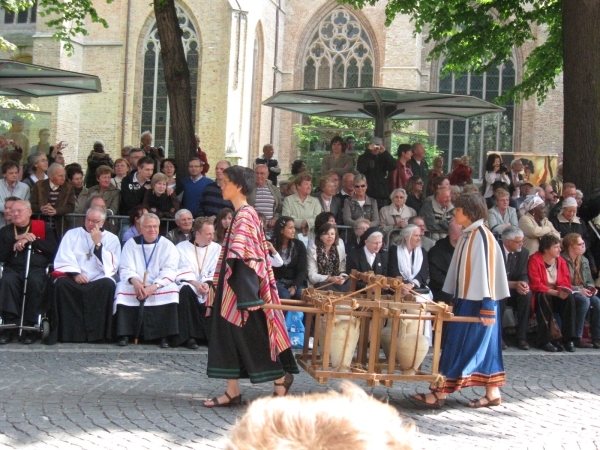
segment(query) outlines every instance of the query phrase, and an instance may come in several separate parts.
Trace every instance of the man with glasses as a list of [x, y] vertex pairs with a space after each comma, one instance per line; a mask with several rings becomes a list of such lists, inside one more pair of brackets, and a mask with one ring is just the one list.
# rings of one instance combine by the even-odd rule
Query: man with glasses
[[114, 298], [117, 273], [121, 254], [121, 247], [118, 237], [103, 228], [106, 217], [106, 210], [99, 206], [92, 206], [87, 211], [84, 226], [69, 230], [63, 238], [54, 261], [54, 274], [57, 278], [55, 285], [55, 297], [59, 320], [59, 340], [63, 342], [92, 342], [111, 338], [112, 302]]
[[256, 188], [248, 194], [247, 200], [249, 205], [253, 206], [257, 212], [264, 214], [266, 217], [268, 227], [273, 228], [282, 211], [283, 203], [280, 191], [272, 182], [269, 178], [269, 168], [264, 164], [257, 164], [254, 169], [256, 178]]
[[178, 226], [172, 230], [168, 232], [166, 237], [175, 245], [181, 242], [186, 241], [190, 239], [190, 235], [194, 220], [192, 216], [191, 212], [185, 209], [181, 209], [175, 213], [175, 222]]
[[[58, 245], [54, 231], [50, 225], [40, 220], [31, 220], [32, 210], [29, 201], [18, 200], [13, 203], [11, 210], [13, 224], [0, 228], [0, 262], [4, 263], [3, 274], [0, 284], [0, 311], [4, 324], [20, 324], [26, 268], [30, 244], [34, 248], [31, 256], [27, 281], [25, 313], [23, 322], [25, 326], [32, 326], [37, 324], [39, 315], [50, 309], [50, 303], [46, 295], [48, 279], [45, 275], [47, 266], [52, 262]], [[6, 344], [13, 339], [14, 330], [6, 330], [0, 334], [0, 344]], [[23, 335], [23, 344], [30, 344], [34, 342], [35, 334], [26, 331]]]
[[213, 180], [203, 175], [202, 170], [203, 164], [199, 158], [193, 158], [189, 161], [188, 168], [190, 176], [183, 179], [184, 191], [182, 207], [190, 211], [194, 218], [198, 217], [200, 202], [202, 198], [204, 190]]
[[[523, 248], [524, 236], [522, 230], [514, 226], [509, 226], [502, 233], [502, 243], [501, 247], [504, 258], [510, 292], [510, 297], [504, 299], [499, 302], [500, 320], [503, 318], [507, 305], [511, 306], [516, 309], [517, 317], [516, 335], [517, 343], [517, 348], [524, 350], [529, 350], [527, 339], [528, 324], [531, 311], [531, 300], [532, 294], [529, 286], [528, 265], [529, 253], [527, 249]], [[507, 347], [502, 341], [503, 349]]]
[[178, 273], [179, 253], [171, 241], [159, 235], [160, 220], [155, 214], [147, 213], [140, 218], [141, 235], [128, 240], [123, 247], [119, 271], [120, 281], [117, 286], [113, 310], [116, 317], [116, 331], [119, 346], [127, 346], [130, 337], [135, 337], [138, 332], [138, 321], [140, 317], [140, 301], [145, 300], [140, 334], [147, 341], [160, 339], [160, 348], [169, 348], [169, 337], [179, 335], [178, 314], [179, 288], [174, 282]]

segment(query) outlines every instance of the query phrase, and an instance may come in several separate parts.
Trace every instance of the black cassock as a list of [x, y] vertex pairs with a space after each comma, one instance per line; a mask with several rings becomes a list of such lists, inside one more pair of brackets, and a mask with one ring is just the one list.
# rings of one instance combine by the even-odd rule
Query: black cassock
[[[16, 242], [15, 236], [28, 232], [28, 227], [17, 227], [13, 225], [7, 225], [0, 230], [0, 261], [4, 263], [4, 270], [2, 280], [0, 284], [0, 310], [5, 323], [18, 320], [21, 315], [25, 274], [28, 250], [14, 252], [13, 247]], [[24, 325], [32, 325], [37, 323], [37, 316], [51, 309], [51, 304], [47, 289], [49, 282], [46, 272], [47, 266], [53, 261], [58, 245], [54, 230], [49, 224], [45, 224], [45, 239], [38, 239], [32, 243], [34, 250], [31, 257], [27, 287], [26, 303], [24, 319]]]

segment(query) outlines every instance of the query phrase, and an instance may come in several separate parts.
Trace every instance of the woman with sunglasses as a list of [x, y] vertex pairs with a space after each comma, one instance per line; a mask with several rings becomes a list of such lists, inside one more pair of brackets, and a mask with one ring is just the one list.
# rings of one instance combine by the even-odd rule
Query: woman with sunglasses
[[344, 224], [348, 226], [354, 226], [355, 221], [360, 218], [367, 218], [370, 222], [370, 226], [375, 227], [379, 226], [379, 220], [378, 209], [376, 200], [366, 195], [368, 185], [365, 176], [361, 174], [354, 175], [354, 195], [353, 195], [345, 200], [343, 211], [343, 216]]
[[418, 176], [414, 176], [409, 179], [405, 188], [407, 193], [406, 205], [416, 211], [417, 216], [418, 215], [423, 205], [425, 199], [424, 190], [424, 182], [422, 178]]

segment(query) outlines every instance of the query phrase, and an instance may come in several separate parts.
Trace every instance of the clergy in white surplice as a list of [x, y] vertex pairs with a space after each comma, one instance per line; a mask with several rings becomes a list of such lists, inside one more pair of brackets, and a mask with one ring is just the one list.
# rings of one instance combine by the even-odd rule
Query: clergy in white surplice
[[59, 321], [59, 340], [63, 342], [92, 342], [111, 338], [112, 308], [121, 253], [121, 245], [116, 235], [103, 229], [106, 216], [106, 209], [94, 205], [87, 211], [84, 226], [69, 230], [62, 239], [54, 263], [56, 280], [54, 289]]
[[210, 335], [209, 331], [210, 321], [206, 319], [206, 300], [212, 288], [212, 282], [221, 251], [221, 246], [213, 241], [215, 231], [212, 222], [207, 218], [197, 218], [190, 233], [191, 240], [181, 242], [176, 247], [180, 254], [179, 271], [176, 280], [180, 287], [179, 308], [179, 335], [171, 340], [174, 346], [185, 344], [187, 348], [194, 349], [198, 348], [198, 341], [207, 341]]
[[[169, 348], [169, 338], [179, 334], [178, 325], [178, 312], [179, 290], [175, 283], [179, 262], [179, 253], [169, 240], [159, 235], [160, 220], [155, 214], [147, 213], [140, 218], [141, 235], [128, 240], [123, 247], [119, 272], [120, 280], [117, 286], [114, 307], [116, 318], [116, 331], [119, 345], [124, 346], [128, 344], [130, 337], [142, 337], [147, 341], [159, 339], [161, 348]], [[144, 300], [143, 309], [139, 306]]]

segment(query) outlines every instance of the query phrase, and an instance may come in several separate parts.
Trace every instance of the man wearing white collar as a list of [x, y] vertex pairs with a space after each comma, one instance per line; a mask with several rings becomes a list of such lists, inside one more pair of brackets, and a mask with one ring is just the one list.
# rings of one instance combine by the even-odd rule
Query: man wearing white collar
[[116, 278], [120, 260], [121, 250], [119, 239], [112, 233], [103, 229], [106, 213], [104, 207], [92, 206], [87, 210], [84, 226], [69, 230], [63, 238], [54, 261], [55, 275], [59, 275], [55, 284], [55, 295], [59, 318], [59, 340], [63, 342], [92, 342], [111, 338], [112, 302], [114, 298]]
[[160, 219], [154, 214], [148, 213], [140, 217], [141, 235], [128, 240], [123, 247], [119, 271], [120, 281], [117, 286], [113, 312], [116, 316], [116, 331], [119, 346], [127, 346], [130, 336], [136, 336], [138, 331], [137, 327], [140, 314], [140, 302], [145, 301], [142, 325], [140, 331], [146, 340], [160, 339], [160, 348], [169, 348], [168, 338], [178, 334], [178, 310], [179, 290], [174, 281], [178, 271], [179, 255], [174, 245], [167, 239], [159, 236]]
[[214, 274], [220, 256], [221, 246], [213, 241], [214, 235], [214, 227], [209, 218], [199, 218], [195, 222], [191, 232], [191, 239], [180, 243], [176, 247], [180, 255], [179, 270], [176, 280], [180, 285], [179, 304], [179, 335], [173, 339], [173, 346], [185, 344], [190, 350], [198, 348], [197, 340], [204, 340], [208, 341], [210, 321], [206, 319], [206, 301], [211, 288]]

